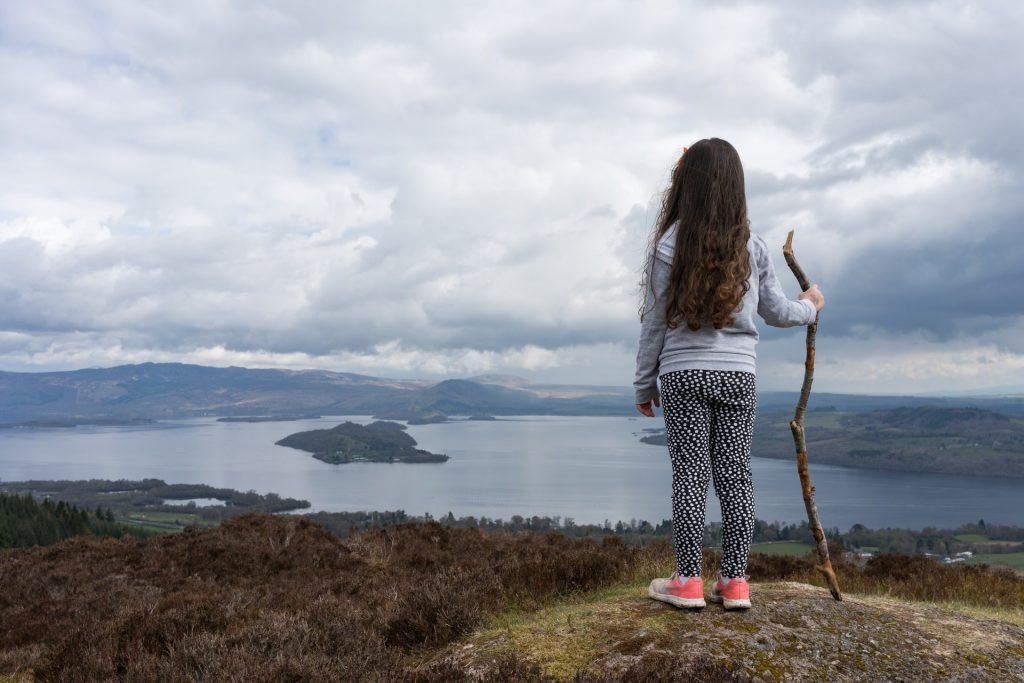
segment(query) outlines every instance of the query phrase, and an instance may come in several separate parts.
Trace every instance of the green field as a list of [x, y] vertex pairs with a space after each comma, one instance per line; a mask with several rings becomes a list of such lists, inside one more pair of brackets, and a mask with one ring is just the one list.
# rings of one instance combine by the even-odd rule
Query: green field
[[795, 556], [801, 556], [805, 555], [814, 549], [810, 546], [798, 542], [784, 541], [782, 542], [760, 543], [751, 545], [751, 552], [772, 555]]
[[1024, 569], [1024, 552], [1016, 552], [1012, 553], [1003, 553], [981, 554], [975, 555], [967, 562], [970, 564], [987, 564], [995, 566], [1004, 566], [1016, 569]]
[[962, 542], [975, 542], [990, 541], [988, 535], [971, 533], [969, 534], [960, 534], [953, 536], [958, 540]]
[[180, 531], [186, 526], [212, 527], [218, 524], [218, 520], [203, 520], [200, 515], [194, 513], [180, 512], [148, 511], [144, 512], [132, 512], [127, 514], [125, 518], [129, 523], [150, 531], [166, 533]]
[[841, 428], [841, 418], [848, 413], [833, 411], [812, 411], [806, 414], [805, 421], [807, 427], [827, 428]]

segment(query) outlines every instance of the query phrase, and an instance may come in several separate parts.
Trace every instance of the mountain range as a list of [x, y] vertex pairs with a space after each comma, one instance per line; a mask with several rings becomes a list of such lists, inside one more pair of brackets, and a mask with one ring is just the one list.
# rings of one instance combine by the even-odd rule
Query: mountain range
[[26, 373], [0, 372], [0, 424], [56, 420], [163, 419], [205, 416], [322, 415], [379, 414], [400, 419], [426, 415], [473, 414], [535, 414], [600, 415], [628, 414], [632, 408], [629, 388], [528, 385], [518, 378], [495, 376], [440, 381], [400, 380], [348, 373], [313, 370], [253, 369], [238, 367], [221, 368], [174, 363], [147, 363], [107, 368], [57, 372]]
[[[493, 375], [439, 381], [407, 380], [320, 370], [253, 369], [238, 367], [223, 368], [174, 363], [145, 363], [107, 368], [32, 373], [0, 372], [0, 424], [69, 420], [76, 421], [159, 419], [213, 416], [377, 415], [391, 419], [440, 420], [449, 415], [635, 415], [632, 390], [627, 377], [621, 387], [531, 384], [521, 378]], [[994, 398], [885, 396], [872, 396], [812, 393], [812, 406], [854, 412], [909, 406], [975, 406], [1008, 413], [1024, 414], [1024, 396]], [[791, 410], [797, 398], [795, 392], [764, 392], [758, 395], [760, 411]]]

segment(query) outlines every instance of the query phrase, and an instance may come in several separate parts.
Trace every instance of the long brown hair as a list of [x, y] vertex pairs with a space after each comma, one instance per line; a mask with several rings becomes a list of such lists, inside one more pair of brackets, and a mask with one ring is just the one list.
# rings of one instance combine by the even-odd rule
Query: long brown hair
[[661, 211], [652, 238], [643, 280], [644, 287], [651, 286], [651, 271], [658, 241], [676, 222], [675, 248], [666, 307], [667, 326], [674, 328], [683, 322], [691, 330], [697, 330], [707, 323], [718, 329], [734, 323], [733, 315], [749, 288], [750, 267], [747, 243], [750, 235], [743, 170], [739, 155], [731, 144], [718, 138], [700, 140], [685, 151], [672, 173], [672, 181], [664, 195]]

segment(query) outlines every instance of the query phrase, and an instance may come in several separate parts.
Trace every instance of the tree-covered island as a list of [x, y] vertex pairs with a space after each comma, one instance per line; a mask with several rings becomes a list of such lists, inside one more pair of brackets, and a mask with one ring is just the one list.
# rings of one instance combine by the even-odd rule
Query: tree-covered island
[[313, 430], [295, 433], [277, 441], [277, 445], [294, 448], [312, 453], [313, 457], [332, 464], [362, 461], [367, 462], [390, 462], [419, 463], [446, 462], [449, 456], [443, 454], [436, 454], [416, 448], [417, 443], [405, 430], [405, 426], [395, 422], [377, 421], [365, 426], [351, 422], [345, 422], [333, 428]]

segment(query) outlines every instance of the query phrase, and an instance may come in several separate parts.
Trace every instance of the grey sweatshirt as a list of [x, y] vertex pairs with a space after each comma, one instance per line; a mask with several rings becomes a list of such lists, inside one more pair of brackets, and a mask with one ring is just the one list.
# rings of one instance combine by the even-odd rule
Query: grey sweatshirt
[[693, 332], [683, 322], [673, 330], [666, 325], [666, 304], [675, 245], [675, 225], [659, 241], [652, 256], [651, 281], [646, 290], [634, 386], [637, 403], [645, 403], [659, 396], [657, 377], [672, 371], [695, 369], [755, 372], [756, 347], [758, 336], [754, 318], [755, 310], [770, 326], [787, 327], [812, 323], [816, 317], [816, 307], [808, 300], [793, 301], [786, 297], [776, 276], [766, 242], [759, 236], [751, 233], [748, 246], [751, 269], [750, 286], [734, 316], [734, 324], [717, 330], [708, 324]]

